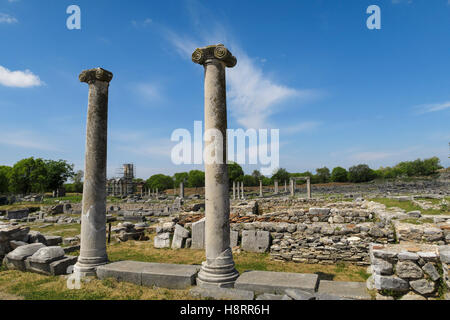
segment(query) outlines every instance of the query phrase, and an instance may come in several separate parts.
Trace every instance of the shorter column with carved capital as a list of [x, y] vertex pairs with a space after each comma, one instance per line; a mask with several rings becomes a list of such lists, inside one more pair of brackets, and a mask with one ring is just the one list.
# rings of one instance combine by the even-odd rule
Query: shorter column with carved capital
[[260, 197], [263, 197], [263, 189], [262, 180], [259, 180], [260, 193]]
[[80, 254], [73, 270], [83, 276], [96, 275], [96, 267], [108, 263], [106, 248], [106, 182], [107, 160], [107, 134], [108, 112], [108, 96], [109, 84], [113, 77], [112, 73], [101, 68], [83, 71], [79, 76], [79, 80], [89, 84], [89, 93], [87, 119], [87, 128], [84, 172], [85, 176], [82, 201]]
[[307, 190], [307, 199], [311, 199], [311, 178], [309, 177], [307, 177], [306, 182], [307, 186], [306, 184]]
[[196, 49], [192, 56], [193, 62], [202, 65], [205, 70], [204, 76], [205, 94], [205, 133], [212, 132], [216, 135], [205, 142], [205, 150], [214, 150], [211, 155], [207, 155], [213, 159], [205, 161], [205, 242], [206, 258], [198, 275], [197, 282], [198, 286], [232, 287], [239, 274], [235, 268], [230, 243], [230, 225], [229, 221], [230, 207], [229, 186], [227, 156], [227, 118], [226, 93], [225, 68], [236, 66], [236, 58], [221, 44]]

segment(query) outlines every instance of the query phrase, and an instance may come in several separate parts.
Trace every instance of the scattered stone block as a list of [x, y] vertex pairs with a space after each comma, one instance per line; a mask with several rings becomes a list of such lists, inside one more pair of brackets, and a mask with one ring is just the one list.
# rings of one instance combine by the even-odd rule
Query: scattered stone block
[[49, 264], [50, 270], [50, 274], [53, 275], [64, 275], [68, 274], [68, 270], [69, 266], [71, 266], [75, 265], [79, 257], [75, 256], [65, 256], [61, 259], [53, 262]]
[[237, 231], [230, 230], [230, 247], [232, 248], [238, 246], [238, 244], [239, 232]]
[[242, 249], [246, 251], [251, 252], [263, 253], [269, 250], [270, 244], [270, 233], [267, 231], [245, 230], [242, 233]]
[[190, 294], [195, 297], [210, 298], [218, 300], [254, 300], [254, 293], [251, 291], [235, 289], [227, 288], [200, 287], [196, 287], [190, 290]]
[[41, 244], [47, 245], [47, 242], [45, 237], [40, 232], [36, 231], [30, 231], [29, 234], [28, 242], [31, 243], [43, 243]]
[[22, 271], [26, 271], [25, 259], [31, 256], [39, 250], [46, 246], [38, 242], [33, 244], [28, 244], [17, 248], [6, 255], [4, 262], [8, 269], [17, 269]]
[[318, 275], [314, 274], [306, 274], [294, 273], [278, 272], [256, 271], [249, 271], [241, 274], [235, 282], [235, 289], [250, 290], [259, 293], [265, 293], [284, 294], [286, 289], [299, 289], [307, 292], [314, 293], [316, 290], [318, 283]]
[[163, 233], [154, 237], [154, 247], [157, 248], [170, 248], [170, 233]]
[[13, 240], [9, 242], [9, 244], [12, 250], [14, 250], [19, 247], [25, 245], [29, 244], [28, 243], [21, 241], [19, 241]]
[[61, 236], [45, 235], [44, 235], [46, 242], [47, 246], [56, 246], [60, 245], [63, 241], [63, 240]]
[[192, 224], [192, 242], [191, 249], [204, 249], [205, 237], [205, 218], [202, 219]]
[[114, 278], [119, 281], [131, 282], [140, 285], [152, 287], [153, 286], [175, 289], [183, 289], [195, 284], [196, 276], [201, 266], [149, 263], [130, 261], [121, 261], [97, 267], [97, 276], [101, 279], [110, 278]]
[[344, 298], [359, 300], [370, 300], [371, 298], [367, 290], [365, 282], [347, 282], [333, 281], [321, 280], [319, 283], [318, 294], [328, 294]]
[[287, 289], [286, 291], [285, 289], [285, 294], [292, 298], [294, 300], [315, 300], [315, 295], [309, 292], [297, 289]]

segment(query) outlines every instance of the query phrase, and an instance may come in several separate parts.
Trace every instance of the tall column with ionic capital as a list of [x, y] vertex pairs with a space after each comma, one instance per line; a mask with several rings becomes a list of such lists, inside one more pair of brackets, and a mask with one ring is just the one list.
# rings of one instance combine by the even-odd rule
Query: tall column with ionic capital
[[199, 286], [233, 287], [235, 281], [239, 275], [235, 267], [230, 246], [230, 225], [229, 221], [230, 209], [228, 169], [227, 158], [227, 121], [226, 90], [225, 67], [233, 68], [238, 61], [222, 44], [196, 49], [192, 56], [192, 61], [204, 66], [205, 106], [205, 136], [210, 132], [216, 135], [210, 139], [205, 139], [205, 151], [214, 150], [209, 156], [213, 155], [213, 161], [205, 159], [205, 239], [206, 261], [202, 263], [202, 267], [198, 275], [197, 282]]
[[89, 84], [89, 93], [87, 119], [87, 126], [85, 160], [84, 174], [85, 179], [83, 191], [81, 226], [81, 243], [80, 254], [73, 270], [83, 276], [96, 275], [96, 267], [108, 263], [106, 248], [106, 183], [107, 161], [107, 133], [108, 111], [108, 94], [109, 84], [113, 77], [112, 73], [101, 68], [96, 69], [86, 70], [80, 74], [79, 80]]

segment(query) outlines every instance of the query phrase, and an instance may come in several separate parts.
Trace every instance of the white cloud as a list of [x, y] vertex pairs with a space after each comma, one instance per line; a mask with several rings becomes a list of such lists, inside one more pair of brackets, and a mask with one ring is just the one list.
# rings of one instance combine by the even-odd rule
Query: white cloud
[[4, 13], [0, 13], [0, 23], [11, 24], [18, 23], [18, 20], [14, 17], [10, 15]]
[[294, 98], [298, 101], [312, 96], [313, 92], [309, 90], [301, 90], [292, 88], [278, 83], [264, 72], [246, 53], [234, 46], [235, 54], [238, 58], [238, 64], [235, 68], [228, 70], [229, 90], [228, 94], [231, 113], [238, 123], [247, 128], [263, 128], [269, 126], [268, 121], [270, 116], [279, 110], [279, 105], [289, 99]]
[[151, 83], [140, 83], [135, 85], [135, 90], [141, 97], [147, 101], [152, 101], [159, 100], [162, 98], [161, 94], [161, 90], [158, 85]]
[[29, 87], [40, 86], [44, 84], [37, 75], [33, 74], [30, 70], [20, 71], [12, 71], [0, 65], [0, 84], [9, 87], [14, 87], [25, 88]]
[[428, 104], [417, 106], [415, 107], [417, 115], [418, 114], [422, 114], [427, 113], [441, 111], [450, 108], [450, 101], [448, 101], [446, 102], [439, 103], [433, 104]]

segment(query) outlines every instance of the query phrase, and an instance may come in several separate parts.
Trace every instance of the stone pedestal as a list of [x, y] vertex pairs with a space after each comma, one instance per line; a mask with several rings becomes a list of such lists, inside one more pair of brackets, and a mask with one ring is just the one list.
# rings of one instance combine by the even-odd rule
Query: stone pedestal
[[108, 92], [109, 84], [113, 76], [111, 72], [98, 68], [84, 71], [80, 74], [79, 78], [81, 82], [85, 82], [89, 84], [89, 98], [87, 120], [87, 128], [85, 162], [84, 174], [85, 179], [83, 191], [81, 226], [81, 242], [80, 255], [74, 269], [74, 271], [84, 276], [96, 274], [96, 267], [107, 263], [106, 240], [106, 182], [107, 160], [107, 132], [108, 110]]
[[278, 194], [279, 192], [278, 184], [278, 180], [275, 180], [274, 183], [274, 194]]
[[230, 243], [230, 231], [229, 216], [230, 212], [229, 185], [227, 162], [227, 119], [226, 96], [225, 68], [236, 66], [236, 58], [222, 45], [215, 45], [194, 50], [192, 57], [193, 62], [203, 65], [205, 70], [205, 135], [209, 132], [215, 133], [211, 140], [205, 142], [205, 150], [214, 150], [214, 159], [205, 161], [205, 240], [206, 258], [198, 275], [197, 282], [198, 286], [232, 287], [239, 274], [235, 268]]

